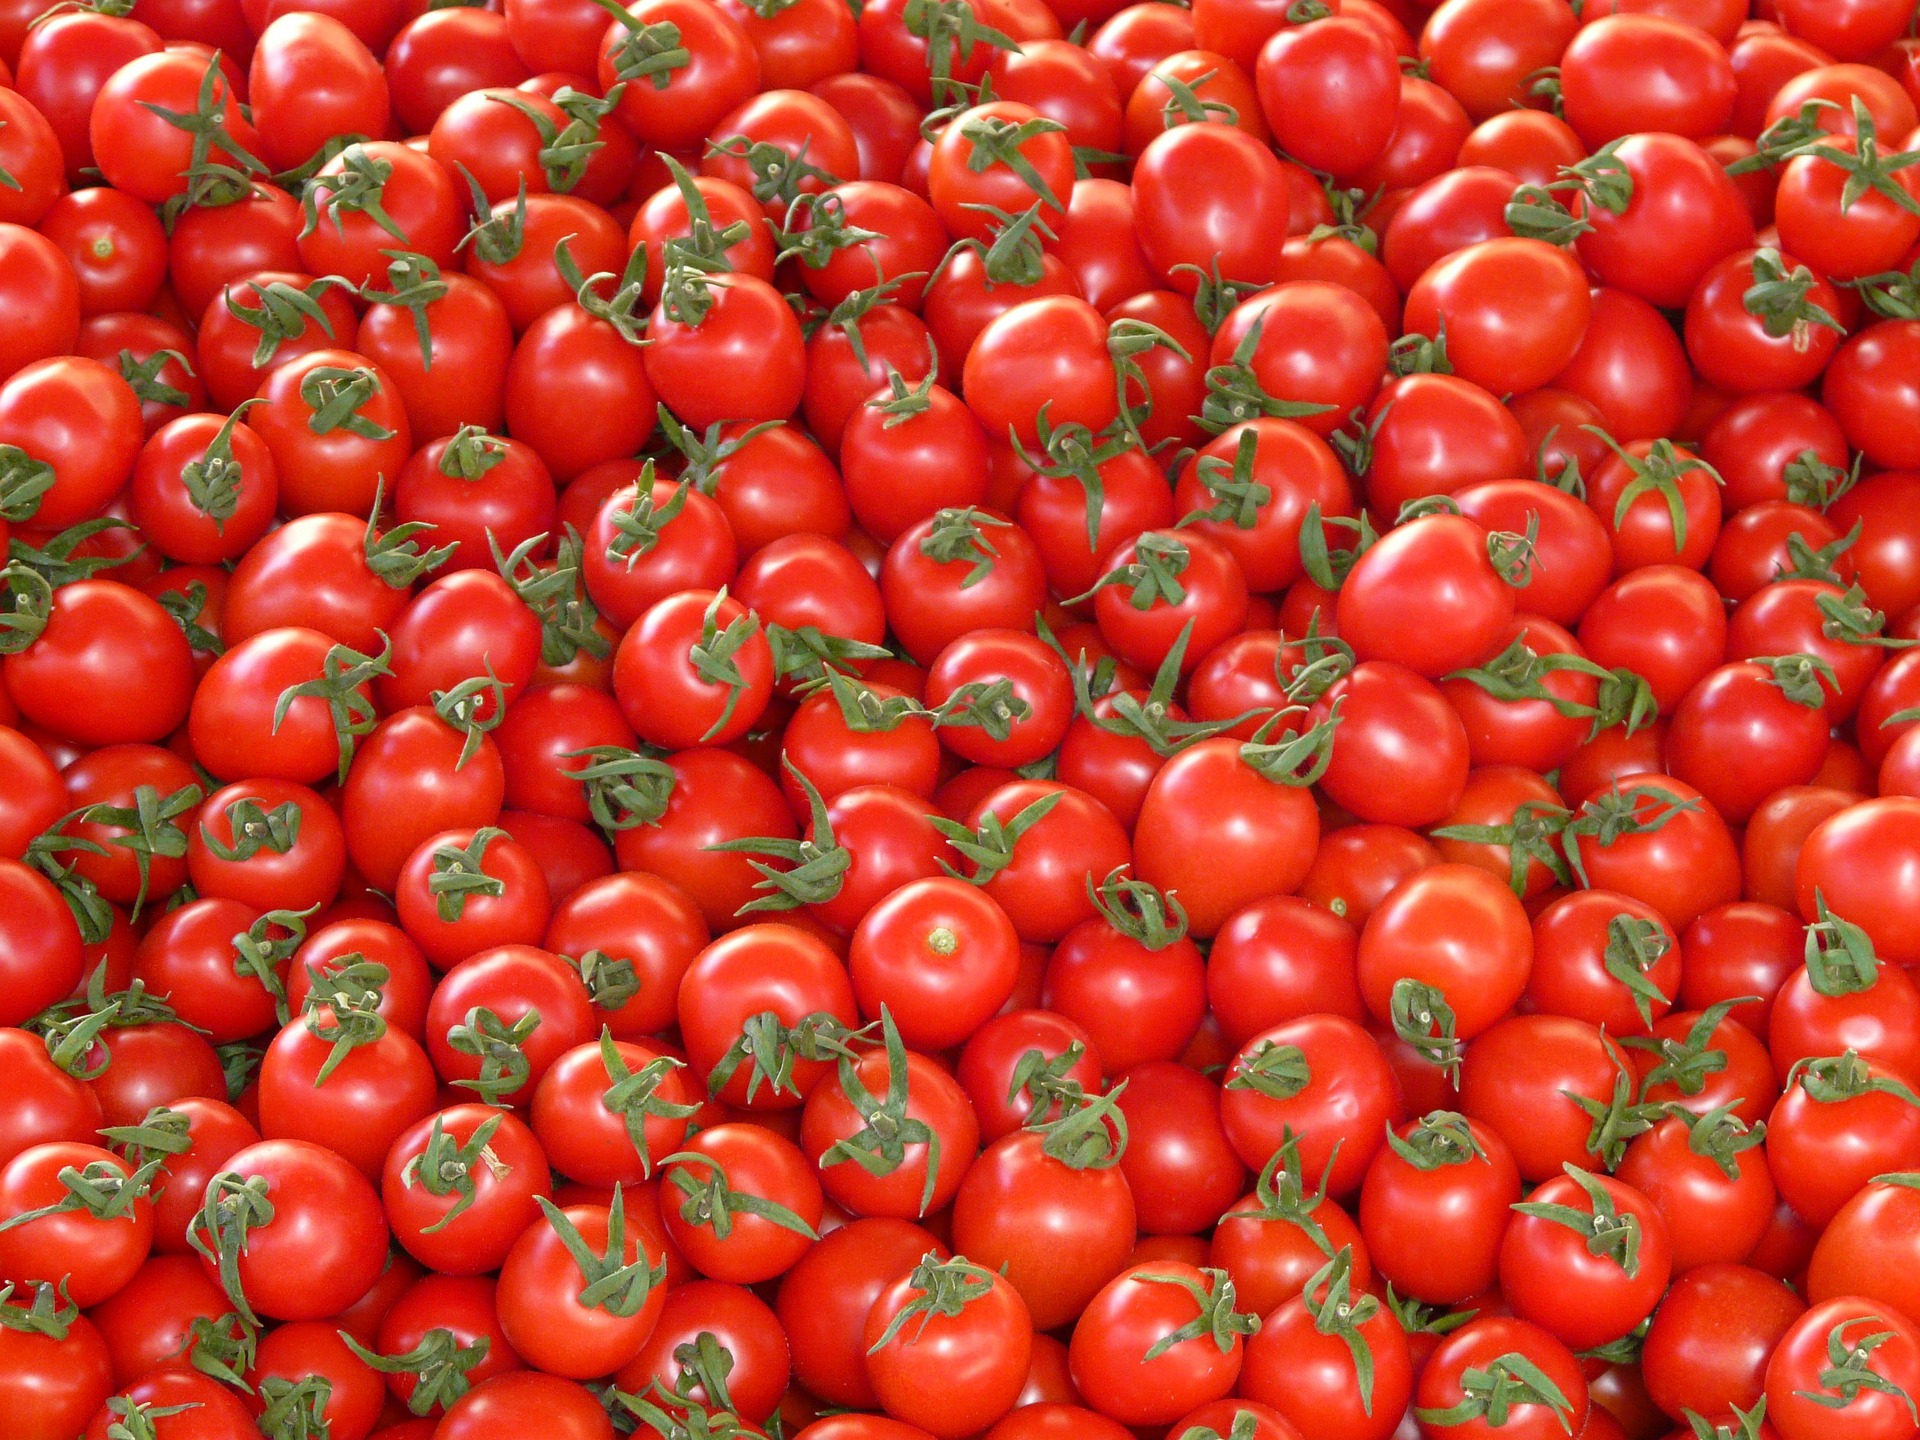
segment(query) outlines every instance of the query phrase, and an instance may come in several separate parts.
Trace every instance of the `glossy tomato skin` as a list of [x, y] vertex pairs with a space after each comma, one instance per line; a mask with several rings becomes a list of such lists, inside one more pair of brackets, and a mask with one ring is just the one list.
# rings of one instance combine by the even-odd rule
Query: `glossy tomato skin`
[[1520, 1355], [1544, 1373], [1564, 1400], [1564, 1410], [1535, 1402], [1521, 1402], [1507, 1410], [1507, 1424], [1495, 1428], [1479, 1417], [1453, 1425], [1422, 1424], [1421, 1431], [1433, 1440], [1473, 1440], [1510, 1432], [1536, 1440], [1546, 1440], [1551, 1434], [1582, 1433], [1592, 1400], [1580, 1363], [1568, 1348], [1548, 1332], [1522, 1320], [1490, 1315], [1470, 1322], [1442, 1340], [1423, 1369], [1413, 1398], [1417, 1408], [1445, 1411], [1467, 1397], [1461, 1382], [1467, 1371], [1482, 1368], [1508, 1354]]
[[[1228, 1069], [1221, 1100], [1222, 1121], [1229, 1140], [1249, 1167], [1267, 1162], [1290, 1129], [1301, 1144], [1301, 1165], [1308, 1174], [1327, 1174], [1326, 1189], [1332, 1195], [1347, 1195], [1358, 1187], [1371, 1160], [1384, 1141], [1386, 1125], [1398, 1121], [1401, 1099], [1390, 1069], [1371, 1037], [1355, 1023], [1332, 1015], [1310, 1015], [1266, 1030], [1243, 1045]], [[1306, 1072], [1304, 1085], [1291, 1078], [1275, 1084], [1266, 1073], [1282, 1058]]]
[[1803, 918], [1814, 918], [1821, 898], [1838, 914], [1865, 928], [1881, 958], [1897, 963], [1920, 957], [1920, 936], [1904, 920], [1905, 860], [1920, 837], [1920, 802], [1906, 796], [1876, 799], [1838, 812], [1812, 830], [1801, 852], [1796, 871], [1796, 899]]
[[1137, 1425], [1167, 1424], [1196, 1404], [1223, 1397], [1232, 1388], [1241, 1370], [1244, 1349], [1240, 1335], [1231, 1332], [1224, 1352], [1208, 1337], [1180, 1341], [1149, 1362], [1137, 1358], [1200, 1312], [1200, 1303], [1188, 1286], [1218, 1304], [1225, 1275], [1175, 1263], [1149, 1263], [1125, 1269], [1094, 1296], [1075, 1328], [1069, 1352], [1074, 1381], [1109, 1417]]
[[[377, 1279], [387, 1259], [387, 1227], [379, 1199], [371, 1184], [346, 1160], [319, 1146], [298, 1139], [265, 1140], [233, 1154], [219, 1174], [243, 1182], [262, 1180], [275, 1212], [269, 1225], [256, 1228], [237, 1262], [240, 1291], [260, 1314], [283, 1320], [319, 1319], [336, 1314], [361, 1297]], [[211, 1245], [204, 1221], [197, 1221], [191, 1233]], [[327, 1261], [325, 1271], [308, 1273], [304, 1259]], [[201, 1254], [202, 1267], [218, 1282], [218, 1267]]]
[[[1416, 520], [1389, 533], [1357, 562], [1340, 591], [1337, 628], [1362, 660], [1392, 660], [1431, 680], [1491, 657], [1500, 632], [1513, 615], [1515, 591], [1495, 570], [1489, 555], [1489, 536], [1476, 525], [1459, 516], [1437, 515]], [[1414, 631], [1403, 624], [1415, 606], [1428, 622]]]
[[1844, 1398], [1817, 1378], [1836, 1332], [1844, 1354], [1868, 1335], [1891, 1335], [1862, 1360], [1883, 1379], [1904, 1392], [1909, 1385], [1920, 1383], [1920, 1346], [1910, 1320], [1858, 1297], [1829, 1300], [1817, 1305], [1800, 1317], [1782, 1338], [1767, 1366], [1766, 1391], [1770, 1421], [1786, 1440], [1813, 1440], [1838, 1412], [1856, 1434], [1873, 1437], [1896, 1435], [1911, 1422], [1901, 1398], [1882, 1389], [1861, 1389], [1837, 1406], [1821, 1402]]
[[1306, 790], [1285, 780], [1269, 779], [1246, 762], [1237, 741], [1211, 738], [1181, 753], [1160, 770], [1147, 791], [1136, 827], [1135, 873], [1160, 889], [1178, 891], [1195, 936], [1212, 937], [1236, 909], [1264, 895], [1292, 892], [1304, 878], [1319, 839], [1319, 820]]

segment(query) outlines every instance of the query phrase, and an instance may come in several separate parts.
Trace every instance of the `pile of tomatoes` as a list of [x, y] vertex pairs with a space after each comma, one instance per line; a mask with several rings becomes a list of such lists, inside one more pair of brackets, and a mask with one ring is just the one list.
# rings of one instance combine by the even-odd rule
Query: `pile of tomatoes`
[[103, 0], [0, 0], [0, 1438], [33, 1440], [1911, 1440], [1920, 1435], [1920, 67], [1914, 0]]

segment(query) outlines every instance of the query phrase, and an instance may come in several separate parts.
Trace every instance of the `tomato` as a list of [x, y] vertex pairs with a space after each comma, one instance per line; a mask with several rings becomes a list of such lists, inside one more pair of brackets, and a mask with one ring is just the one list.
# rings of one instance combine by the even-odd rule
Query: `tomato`
[[1874, 1176], [1911, 1167], [1919, 1142], [1911, 1116], [1913, 1108], [1900, 1096], [1906, 1082], [1885, 1066], [1851, 1053], [1802, 1062], [1768, 1117], [1767, 1158], [1782, 1199], [1815, 1225], [1824, 1224]]
[[[0, 1210], [5, 1216], [0, 1233], [0, 1277], [17, 1286], [50, 1279], [83, 1308], [107, 1298], [125, 1285], [147, 1257], [153, 1238], [153, 1206], [147, 1194], [152, 1171], [138, 1175], [133, 1165], [99, 1146], [58, 1141], [24, 1149], [0, 1169]], [[67, 1177], [88, 1183], [69, 1186]]]
[[[1657, 14], [1620, 13], [1589, 20], [1573, 38], [1561, 60], [1563, 101], [1568, 121], [1588, 145], [1595, 148], [1627, 134], [1649, 129], [1699, 139], [1724, 132], [1732, 113], [1737, 87], [1732, 65], [1721, 45], [1699, 30]], [[1650, 55], [1655, 61], [1650, 68], [1639, 62]]]
[[1525, 991], [1534, 948], [1521, 906], [1503, 881], [1474, 866], [1441, 864], [1423, 870], [1386, 896], [1363, 931], [1355, 962], [1360, 988], [1375, 1022], [1392, 1027], [1407, 1041], [1446, 1064], [1457, 1061], [1459, 1044], [1472, 1039], [1503, 1016]]
[[1271, 746], [1219, 738], [1204, 740], [1175, 756], [1156, 774], [1143, 800], [1136, 828], [1135, 864], [1139, 877], [1162, 891], [1177, 891], [1194, 935], [1213, 937], [1238, 908], [1265, 895], [1292, 893], [1304, 879], [1319, 839], [1319, 821], [1308, 792], [1284, 765], [1288, 748], [1285, 733]]
[[1342, 1250], [1309, 1281], [1303, 1294], [1287, 1301], [1264, 1319], [1260, 1330], [1248, 1343], [1240, 1388], [1251, 1398], [1270, 1404], [1295, 1425], [1312, 1427], [1312, 1433], [1332, 1436], [1381, 1437], [1391, 1435], [1404, 1415], [1413, 1389], [1413, 1368], [1406, 1337], [1395, 1315], [1378, 1297], [1356, 1292], [1351, 1271], [1351, 1250]]
[[1766, 1366], [1766, 1392], [1769, 1420], [1785, 1440], [1811, 1440], [1840, 1413], [1851, 1431], [1865, 1437], [1894, 1436], [1913, 1424], [1905, 1399], [1920, 1382], [1920, 1345], [1911, 1323], [1897, 1313], [1882, 1314], [1871, 1301], [1842, 1297], [1813, 1306], [1788, 1329]]
[[627, 1213], [623, 1193], [616, 1186], [611, 1206], [573, 1205], [563, 1209], [539, 1196], [543, 1218], [529, 1225], [504, 1256], [499, 1277], [498, 1300], [501, 1328], [516, 1351], [546, 1373], [582, 1379], [609, 1373], [633, 1359], [656, 1322], [664, 1302], [664, 1240], [652, 1223]]
[[113, 1391], [115, 1379], [108, 1347], [93, 1324], [50, 1288], [38, 1288], [0, 1313], [0, 1353], [5, 1359], [4, 1399], [10, 1416], [25, 1440], [64, 1440], [80, 1432]]
[[82, 938], [58, 890], [39, 873], [17, 860], [0, 860], [0, 887], [7, 895], [4, 920], [7, 1001], [0, 1015], [9, 1025], [19, 1025], [39, 1011], [72, 993], [83, 977]]
[[[1545, 384], [1567, 368], [1584, 337], [1591, 306], [1586, 281], [1577, 262], [1564, 251], [1536, 239], [1488, 239], [1453, 252], [1427, 270], [1407, 293], [1406, 332], [1442, 338], [1455, 374], [1496, 393], [1530, 390]], [[1524, 306], [1515, 303], [1521, 294], [1529, 298]]]
[[1365, 168], [1385, 150], [1394, 133], [1399, 85], [1398, 58], [1388, 40], [1363, 20], [1336, 14], [1301, 25], [1283, 25], [1261, 46], [1255, 71], [1261, 106], [1278, 147], [1303, 166], [1347, 176]]
[[[1482, 662], [1492, 655], [1499, 633], [1514, 613], [1514, 585], [1495, 567], [1493, 546], [1499, 541], [1462, 516], [1429, 515], [1393, 530], [1359, 558], [1341, 586], [1336, 628], [1361, 660], [1391, 660], [1431, 679]], [[1403, 615], [1413, 593], [1421, 595], [1418, 603], [1426, 623], [1413, 632], [1389, 617]]]
[[[500, 943], [457, 959], [434, 992], [427, 1013], [427, 1049], [441, 1080], [492, 1101], [533, 1089], [560, 1055], [591, 1038], [592, 1007], [578, 972], [563, 959], [525, 943]], [[442, 963], [432, 949], [424, 945], [430, 960]]]
[[[295, 1139], [276, 1139], [254, 1144], [233, 1154], [208, 1184], [206, 1201], [188, 1233], [208, 1275], [218, 1279], [241, 1315], [257, 1313], [284, 1320], [323, 1319], [346, 1308], [370, 1289], [387, 1260], [387, 1228], [378, 1197], [371, 1184], [349, 1162], [318, 1145]], [[323, 1270], [307, 1271], [308, 1262], [325, 1264]]]
[[1221, 1098], [1221, 1119], [1229, 1140], [1247, 1165], [1264, 1164], [1290, 1132], [1301, 1142], [1301, 1165], [1309, 1174], [1325, 1174], [1326, 1193], [1344, 1196], [1358, 1187], [1373, 1156], [1383, 1142], [1385, 1126], [1398, 1120], [1399, 1094], [1387, 1064], [1371, 1037], [1355, 1023], [1334, 1015], [1310, 1015], [1271, 1028], [1244, 1043], [1229, 1066]]
[[[312, 181], [314, 222], [304, 227], [298, 243], [304, 265], [314, 274], [342, 276], [350, 285], [363, 286], [386, 271], [386, 250], [397, 247], [426, 258], [444, 271], [453, 268], [464, 207], [453, 177], [423, 153], [394, 141], [374, 139], [349, 145], [319, 168]], [[375, 211], [387, 217], [383, 225]]]
[[1461, 1440], [1501, 1434], [1507, 1440], [1548, 1440], [1552, 1436], [1583, 1433], [1592, 1401], [1581, 1365], [1568, 1348], [1548, 1332], [1522, 1320], [1489, 1315], [1472, 1320], [1440, 1341], [1421, 1373], [1413, 1400], [1421, 1434], [1435, 1440]]
[[205, 1375], [183, 1368], [163, 1367], [132, 1381], [118, 1394], [108, 1397], [84, 1430], [87, 1440], [103, 1440], [132, 1424], [149, 1432], [158, 1440], [234, 1440], [256, 1429], [251, 1414], [232, 1391]]
[[880, 1404], [892, 1415], [940, 1437], [961, 1437], [982, 1429], [1012, 1408], [1026, 1379], [1033, 1327], [1019, 1294], [1006, 1279], [966, 1259], [942, 1260], [930, 1254], [908, 1275], [896, 1281], [877, 1297], [865, 1323], [869, 1373]]
[[[1357, 1214], [1371, 1264], [1402, 1292], [1432, 1304], [1454, 1303], [1492, 1287], [1497, 1275], [1499, 1239], [1520, 1193], [1520, 1178], [1508, 1146], [1490, 1126], [1447, 1112], [1436, 1113], [1399, 1128], [1372, 1160], [1364, 1178]], [[1441, 1253], [1425, 1245], [1422, 1236], [1442, 1216], [1456, 1242]]]
[[1805, 1310], [1805, 1304], [1779, 1281], [1743, 1265], [1708, 1262], [1679, 1275], [1659, 1307], [1647, 1335], [1642, 1367], [1651, 1397], [1666, 1414], [1679, 1419], [1686, 1410], [1707, 1414], [1750, 1409], [1761, 1398], [1767, 1357], [1781, 1337]]
[[1233, 1388], [1243, 1364], [1243, 1337], [1257, 1328], [1256, 1319], [1237, 1312], [1233, 1285], [1223, 1272], [1172, 1262], [1161, 1264], [1150, 1262], [1123, 1270], [1094, 1296], [1074, 1328], [1069, 1354], [1074, 1382], [1109, 1417], [1134, 1425], [1168, 1424], [1195, 1406], [1223, 1396]]
[[1852, 444], [1886, 469], [1920, 466], [1920, 448], [1910, 439], [1910, 425], [1920, 398], [1912, 379], [1914, 356], [1920, 353], [1920, 323], [1896, 321], [1874, 326], [1843, 345], [1830, 366], [1823, 386], [1822, 397]]
[[1128, 1121], [1130, 1140], [1120, 1165], [1134, 1196], [1141, 1231], [1157, 1235], [1192, 1235], [1213, 1225], [1243, 1192], [1247, 1171], [1221, 1124], [1221, 1089], [1215, 1081], [1174, 1062], [1149, 1062], [1126, 1073], [1127, 1089], [1120, 1095], [1119, 1108]]
[[1694, 788], [1666, 778], [1635, 778], [1607, 793], [1587, 799], [1566, 834], [1569, 862], [1577, 865], [1587, 884], [1624, 893], [1656, 908], [1674, 929], [1682, 929], [1707, 908], [1739, 898], [1740, 862], [1725, 822]]
[[1486, 121], [1527, 98], [1527, 83], [1539, 69], [1556, 63], [1577, 29], [1574, 13], [1558, 0], [1455, 0], [1436, 9], [1420, 35], [1420, 56], [1430, 67], [1434, 80], [1452, 94], [1476, 121]]
[[1018, 972], [1018, 936], [1004, 912], [987, 894], [960, 881], [942, 877], [917, 880], [899, 887], [865, 914], [854, 933], [847, 963], [863, 1015], [876, 1019], [886, 1006], [909, 1047], [940, 1051], [967, 1040], [1008, 1001]]
[[1902, 908], [1904, 860], [1910, 845], [1909, 835], [1920, 822], [1920, 803], [1904, 796], [1873, 800], [1839, 811], [1815, 827], [1801, 851], [1796, 873], [1796, 898], [1803, 919], [1816, 919], [1821, 900], [1836, 914], [1864, 928], [1880, 958], [1905, 964], [1910, 956], [1920, 957], [1920, 938], [1906, 925]]
[[609, 1440], [616, 1434], [605, 1409], [590, 1391], [565, 1379], [536, 1371], [517, 1371], [495, 1376], [474, 1387], [447, 1409], [448, 1413], [433, 1433], [440, 1440], [485, 1440], [503, 1429], [536, 1426], [556, 1440]]
[[[1157, 135], [1139, 155], [1134, 174], [1136, 222], [1141, 252], [1168, 288], [1190, 296], [1216, 268], [1223, 278], [1255, 285], [1277, 279], [1278, 250], [1271, 238], [1285, 231], [1289, 206], [1286, 176], [1268, 148], [1235, 126], [1181, 125]], [[1200, 173], [1214, 177], [1202, 195], [1175, 178]]]

